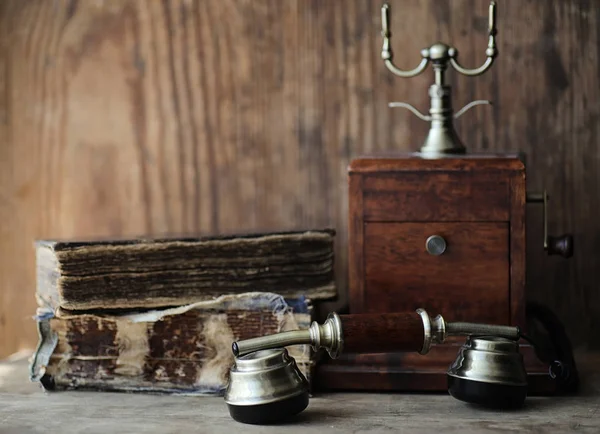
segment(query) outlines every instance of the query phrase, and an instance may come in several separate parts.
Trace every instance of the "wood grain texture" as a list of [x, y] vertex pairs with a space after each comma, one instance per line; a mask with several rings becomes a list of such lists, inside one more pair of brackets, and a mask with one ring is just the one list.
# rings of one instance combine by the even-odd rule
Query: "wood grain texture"
[[[358, 312], [373, 312], [413, 311], [423, 307], [432, 315], [442, 314], [448, 321], [463, 321], [505, 324], [510, 320], [509, 291], [509, 233], [507, 223], [366, 223], [364, 236], [365, 286], [365, 303]], [[444, 238], [447, 244], [446, 252], [438, 256], [431, 256], [425, 249], [426, 238], [433, 235], [438, 235]], [[522, 288], [516, 288], [515, 292], [523, 292]]]
[[[353, 301], [351, 313], [385, 313], [414, 311], [422, 307], [431, 315], [442, 315], [446, 321], [462, 321], [495, 324], [524, 325], [525, 275], [525, 168], [521, 160], [513, 155], [494, 155], [496, 161], [463, 155], [448, 157], [432, 161], [404, 155], [353, 161], [349, 178], [356, 186], [362, 177], [363, 190], [353, 191], [350, 197], [350, 220], [359, 219], [359, 231], [348, 234], [351, 249], [350, 263], [363, 262], [364, 272], [349, 283], [350, 299], [358, 298], [361, 303]], [[387, 390], [406, 391], [445, 390], [447, 386], [446, 372], [456, 356], [439, 350], [419, 358], [399, 345], [389, 345], [387, 352], [377, 355], [375, 370], [372, 360], [365, 360], [362, 355], [350, 354], [319, 367], [320, 387], [350, 390]], [[431, 256], [426, 245], [431, 236], [442, 237], [446, 246], [441, 254]], [[540, 393], [547, 389], [547, 383], [536, 381], [531, 384], [529, 393]], [[540, 364], [526, 366], [527, 372], [535, 377], [540, 374]], [[365, 386], [359, 379], [367, 375]], [[541, 374], [547, 373], [547, 368], [542, 366]]]
[[509, 295], [510, 309], [510, 324], [523, 324], [523, 329], [527, 331], [526, 310], [527, 293], [526, 278], [527, 267], [526, 260], [526, 205], [526, 172], [514, 172], [510, 178], [510, 187], [511, 191], [510, 206], [510, 239], [509, 243], [510, 255], [510, 286], [511, 290]]
[[364, 177], [350, 173], [348, 179], [348, 234], [353, 234], [353, 242], [349, 242], [349, 235], [347, 239], [348, 241], [348, 283], [346, 295], [348, 299], [348, 310], [351, 312], [359, 312], [365, 301], [364, 257], [358, 253], [364, 250], [364, 230], [363, 207], [363, 183]]
[[[432, 81], [431, 71], [411, 80], [392, 77], [380, 60], [380, 1], [371, 0], [231, 0], [147, 2], [132, 0], [4, 0], [0, 6], [0, 355], [35, 344], [34, 309], [34, 239], [194, 232], [219, 233], [249, 229], [334, 226], [338, 229], [336, 265], [340, 288], [346, 286], [347, 166], [352, 157], [377, 151], [419, 149], [428, 126], [408, 113], [387, 108], [388, 101], [405, 100], [424, 110], [428, 104], [427, 87]], [[597, 1], [559, 0], [505, 0], [498, 5], [499, 56], [491, 71], [476, 79], [448, 73], [457, 109], [473, 99], [490, 98], [495, 106], [475, 108], [457, 121], [457, 130], [470, 151], [517, 150], [527, 153], [528, 189], [547, 189], [550, 195], [549, 228], [551, 233], [575, 232], [575, 253], [571, 260], [544, 256], [541, 241], [541, 213], [538, 205], [532, 206], [528, 263], [528, 296], [550, 305], [566, 323], [576, 344], [600, 345], [592, 331], [600, 328], [600, 293], [596, 289], [600, 258], [595, 252], [600, 230], [598, 119], [600, 115], [599, 39], [600, 9]], [[470, 0], [392, 0], [392, 38], [397, 63], [406, 68], [416, 65], [419, 50], [438, 39], [458, 46], [462, 63], [472, 67], [482, 63], [486, 42], [487, 2]], [[348, 302], [343, 293], [338, 304], [323, 306], [325, 311]]]
[[508, 221], [509, 209], [508, 202], [510, 195], [508, 182], [491, 172], [473, 174], [468, 172], [448, 173], [428, 173], [424, 170], [420, 171], [404, 173], [397, 177], [386, 174], [371, 174], [364, 179], [363, 200], [364, 221]]
[[191, 432], [223, 434], [239, 431], [249, 434], [261, 433], [270, 434], [345, 434], [349, 432], [395, 432], [402, 431], [414, 434], [442, 433], [447, 434], [495, 434], [505, 432], [561, 434], [571, 432], [597, 434], [600, 428], [600, 373], [597, 368], [600, 363], [600, 354], [586, 356], [577, 354], [586, 380], [580, 394], [562, 398], [528, 397], [522, 411], [491, 411], [475, 407], [456, 400], [447, 394], [348, 393], [314, 394], [306, 410], [283, 426], [247, 425], [242, 426], [231, 418], [221, 397], [191, 397], [112, 393], [66, 392], [47, 397], [36, 384], [28, 382], [26, 357], [20, 360], [0, 362], [0, 403], [3, 419], [3, 430], [10, 433], [24, 433], [39, 432], [42, 425], [46, 431], [67, 434], [106, 432], [118, 434], [141, 432], [155, 434], [169, 432]]
[[416, 352], [422, 349], [424, 342], [424, 326], [421, 318], [415, 311], [398, 312], [392, 313], [378, 313], [354, 315], [340, 315], [344, 342], [343, 347], [344, 353], [377, 353], [393, 351], [399, 351]]
[[414, 152], [391, 151], [379, 152], [371, 155], [362, 155], [358, 158], [354, 158], [349, 164], [348, 171], [352, 174], [363, 173], [361, 174], [373, 173], [392, 172], [396, 173], [422, 171], [463, 172], [505, 170], [519, 170], [523, 169], [522, 155], [508, 152], [470, 152], [464, 155], [469, 157], [461, 159], [433, 158], [426, 157]]

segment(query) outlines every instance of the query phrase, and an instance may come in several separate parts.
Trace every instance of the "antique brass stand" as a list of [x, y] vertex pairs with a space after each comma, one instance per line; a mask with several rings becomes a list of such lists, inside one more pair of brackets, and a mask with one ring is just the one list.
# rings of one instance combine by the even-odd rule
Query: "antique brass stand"
[[486, 100], [477, 100], [470, 103], [457, 112], [453, 111], [451, 99], [451, 87], [445, 83], [445, 73], [449, 64], [459, 73], [469, 76], [481, 75], [489, 69], [498, 53], [495, 40], [496, 31], [496, 3], [492, 1], [489, 8], [489, 35], [488, 46], [485, 53], [487, 57], [483, 65], [475, 69], [466, 69], [458, 63], [458, 50], [454, 47], [438, 42], [421, 51], [421, 62], [414, 70], [404, 71], [393, 64], [393, 54], [390, 44], [389, 15], [390, 7], [386, 3], [382, 8], [382, 26], [383, 46], [381, 55], [387, 68], [398, 77], [408, 78], [416, 76], [423, 72], [431, 61], [435, 76], [435, 82], [429, 87], [429, 94], [431, 101], [429, 115], [422, 114], [412, 105], [402, 102], [393, 102], [388, 106], [406, 108], [422, 120], [432, 123], [427, 137], [421, 149], [422, 154], [461, 154], [467, 151], [454, 129], [453, 120], [458, 118], [472, 107], [482, 104], [492, 104]]

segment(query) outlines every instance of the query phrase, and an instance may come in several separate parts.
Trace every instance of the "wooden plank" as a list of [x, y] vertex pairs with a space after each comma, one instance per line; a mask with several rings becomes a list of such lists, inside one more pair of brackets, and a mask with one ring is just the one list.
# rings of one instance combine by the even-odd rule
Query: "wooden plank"
[[509, 244], [510, 248], [510, 312], [508, 320], [509, 324], [520, 325], [527, 334], [526, 307], [526, 244], [526, 228], [525, 224], [526, 216], [526, 183], [525, 172], [517, 172], [511, 177], [510, 184], [511, 195], [510, 236]]
[[23, 361], [0, 363], [0, 420], [4, 432], [60, 432], [65, 434], [86, 432], [95, 433], [121, 433], [208, 432], [218, 434], [239, 430], [245, 433], [309, 433], [386, 432], [428, 433], [432, 432], [478, 434], [505, 432], [539, 433], [562, 433], [574, 431], [584, 433], [597, 433], [600, 428], [600, 374], [597, 369], [600, 360], [596, 355], [583, 370], [586, 380], [579, 395], [564, 397], [527, 397], [525, 407], [519, 411], [496, 411], [477, 408], [454, 399], [446, 393], [429, 394], [369, 393], [339, 393], [317, 394], [311, 398], [308, 408], [291, 421], [274, 426], [242, 425], [232, 420], [222, 397], [167, 396], [140, 394], [77, 392], [64, 392], [47, 395], [27, 380]]
[[349, 174], [348, 179], [348, 276], [348, 307], [350, 313], [361, 313], [365, 304], [365, 288], [364, 269], [365, 265], [364, 254], [364, 228], [363, 187], [364, 177], [353, 174]]
[[[77, 237], [303, 228], [307, 226], [335, 226], [338, 230], [336, 276], [342, 289], [347, 283], [347, 165], [353, 157], [379, 151], [415, 151], [421, 146], [428, 125], [405, 112], [387, 108], [389, 100], [404, 100], [426, 111], [431, 71], [411, 80], [392, 77], [380, 61], [380, 1], [352, 0], [173, 1], [169, 2], [42, 0], [0, 2], [0, 286], [0, 355], [35, 343], [35, 328], [30, 318], [34, 310], [34, 238]], [[544, 257], [540, 238], [531, 240], [528, 257], [528, 297], [545, 302], [559, 314], [576, 344], [600, 345], [592, 332], [600, 327], [600, 293], [595, 289], [599, 267], [595, 234], [600, 231], [598, 119], [600, 115], [599, 41], [600, 13], [597, 3], [572, 0], [505, 0], [498, 5], [499, 56], [491, 71], [475, 79], [448, 72], [448, 82], [455, 86], [454, 105], [458, 108], [474, 99], [490, 98], [495, 106], [475, 108], [457, 121], [457, 130], [470, 151], [524, 151], [527, 155], [528, 189], [547, 189], [550, 195], [549, 226], [551, 233], [575, 231], [575, 254], [571, 260]], [[481, 64], [486, 44], [487, 1], [391, 0], [394, 59], [404, 68], [415, 67], [420, 49], [437, 40], [455, 43], [465, 66]], [[538, 206], [532, 205], [528, 233], [538, 238], [542, 229]], [[325, 310], [347, 304], [345, 291], [337, 304], [326, 304]]]

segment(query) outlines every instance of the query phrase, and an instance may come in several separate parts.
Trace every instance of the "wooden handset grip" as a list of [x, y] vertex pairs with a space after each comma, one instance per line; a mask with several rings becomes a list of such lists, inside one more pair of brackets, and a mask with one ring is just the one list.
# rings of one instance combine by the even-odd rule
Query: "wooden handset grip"
[[420, 351], [424, 343], [424, 329], [423, 320], [417, 312], [400, 313], [340, 315], [343, 335], [343, 344], [344, 352], [365, 353], [393, 352], [398, 351]]
[[232, 343], [232, 351], [236, 357], [262, 350], [300, 344], [309, 344], [316, 350], [324, 347], [332, 358], [336, 358], [341, 352], [358, 353], [407, 352], [412, 351], [427, 354], [432, 343], [443, 343], [447, 335], [479, 335], [503, 337], [516, 340], [520, 339], [520, 328], [514, 326], [492, 325], [462, 322], [448, 323], [439, 315], [432, 319], [422, 308], [415, 312], [359, 314], [338, 315], [332, 312], [323, 324], [313, 322], [308, 330], [294, 330]]

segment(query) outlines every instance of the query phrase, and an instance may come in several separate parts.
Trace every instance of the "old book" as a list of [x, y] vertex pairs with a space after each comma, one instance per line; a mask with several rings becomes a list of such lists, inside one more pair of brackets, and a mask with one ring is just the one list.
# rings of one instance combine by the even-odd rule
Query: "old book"
[[37, 270], [37, 299], [41, 306], [77, 311], [93, 309], [148, 308], [175, 306], [211, 299], [220, 295], [248, 292], [275, 292], [289, 298], [304, 296], [314, 300], [334, 298], [336, 294], [334, 279], [334, 230], [310, 230], [284, 232], [190, 238], [111, 240], [78, 242], [41, 240], [36, 243]]
[[[282, 331], [308, 328], [313, 318], [311, 301], [307, 299], [284, 299], [281, 295], [270, 293], [245, 293], [229, 295], [174, 308], [151, 310], [145, 312], [114, 315], [95, 313], [67, 314], [41, 308], [38, 313], [39, 345], [31, 365], [31, 379], [39, 382], [48, 390], [85, 389], [89, 390], [203, 394], [221, 394], [226, 386], [229, 370], [233, 363], [231, 345], [234, 341]], [[288, 350], [310, 383], [316, 355], [309, 345], [290, 346]]]

